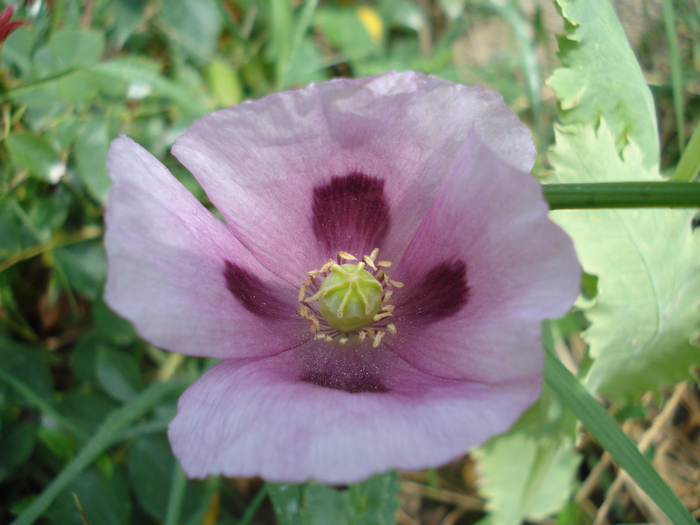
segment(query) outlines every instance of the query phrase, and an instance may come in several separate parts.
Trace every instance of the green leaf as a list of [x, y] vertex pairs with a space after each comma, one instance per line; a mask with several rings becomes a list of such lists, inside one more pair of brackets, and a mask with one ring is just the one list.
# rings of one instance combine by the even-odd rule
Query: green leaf
[[106, 119], [101, 117], [96, 117], [87, 121], [77, 140], [75, 150], [78, 175], [85, 184], [92, 195], [102, 203], [106, 202], [107, 197], [111, 183], [106, 166], [107, 157], [110, 141], [110, 136]]
[[313, 482], [303, 485], [269, 484], [269, 493], [280, 525], [393, 525], [396, 519], [395, 515], [399, 505], [398, 494], [400, 486], [397, 472], [390, 472], [369, 479], [351, 486], [347, 489], [339, 490]]
[[37, 426], [35, 423], [28, 421], [21, 421], [8, 429], [3, 429], [2, 437], [0, 439], [0, 483], [11, 475], [21, 466], [26, 462], [34, 450], [36, 442]]
[[120, 317], [111, 310], [104, 302], [101, 298], [93, 302], [92, 309], [92, 318], [95, 325], [101, 335], [119, 345], [128, 345], [137, 339], [137, 335], [130, 322]]
[[210, 90], [215, 100], [218, 107], [226, 107], [235, 105], [241, 102], [244, 97], [243, 89], [237, 73], [224, 59], [213, 59], [205, 70], [205, 76]]
[[116, 17], [114, 27], [114, 38], [116, 46], [121, 48], [128, 38], [137, 28], [143, 22], [146, 5], [146, 0], [116, 0], [114, 3]]
[[648, 461], [639, 451], [617, 423], [580, 383], [578, 379], [548, 350], [545, 354], [544, 378], [546, 382], [559, 396], [562, 402], [577, 416], [599, 443], [648, 495], [675, 525], [697, 525], [696, 521], [678, 498]]
[[484, 484], [480, 492], [488, 498], [487, 510], [491, 511], [491, 517], [493, 525], [518, 525], [524, 521], [539, 522], [560, 509], [569, 498], [580, 459], [573, 451], [573, 439], [560, 443], [550, 439], [537, 439], [519, 432], [496, 440], [478, 455], [480, 466], [480, 479]]
[[[85, 523], [105, 525], [128, 525], [132, 523], [132, 503], [126, 478], [120, 469], [113, 470], [112, 475], [108, 477], [95, 468], [90, 468], [75, 479], [55, 501], [48, 513], [55, 525], [84, 525]], [[81, 509], [86, 521], [82, 520]]]
[[97, 95], [97, 88], [93, 73], [89, 71], [77, 71], [56, 80], [56, 88], [58, 93], [59, 99], [67, 104], [78, 106], [80, 108], [85, 108], [94, 100]]
[[52, 72], [57, 73], [74, 69], [84, 69], [98, 62], [105, 48], [105, 37], [101, 31], [93, 30], [86, 31], [82, 30], [65, 29], [54, 32], [49, 42], [48, 49]]
[[53, 397], [53, 386], [48, 364], [49, 352], [17, 343], [0, 336], [0, 368], [10, 376], [18, 380], [31, 389], [32, 395], [44, 401], [50, 401]]
[[186, 112], [197, 115], [203, 114], [208, 110], [201, 97], [188, 87], [176, 83], [160, 74], [160, 65], [155, 61], [142, 57], [131, 56], [99, 63], [90, 69], [96, 74], [97, 81], [101, 91], [107, 91], [117, 98], [124, 97], [137, 100], [153, 95], [165, 97], [173, 101]]
[[114, 411], [102, 422], [99, 428], [76, 456], [51, 482], [44, 490], [39, 497], [32, 502], [11, 525], [29, 525], [33, 523], [42, 515], [57, 496], [61, 493], [98, 457], [109, 447], [120, 439], [121, 434], [136, 421], [160, 402], [164, 397], [175, 392], [181, 392], [185, 385], [183, 381], [172, 381], [168, 383], [154, 383], [142, 391], [138, 396]]
[[96, 432], [105, 418], [114, 408], [114, 403], [102, 393], [94, 391], [76, 392], [67, 393], [56, 405], [56, 410], [75, 425], [86, 435], [90, 435]]
[[67, 460], [74, 454], [76, 447], [73, 436], [58, 428], [46, 427], [47, 426], [39, 428], [38, 432], [38, 436], [42, 443], [57, 457], [63, 460]]
[[[610, 209], [606, 210], [577, 210], [553, 212], [552, 217], [572, 236], [585, 272], [598, 276], [598, 297], [585, 314], [592, 324], [585, 334], [594, 362], [586, 379], [588, 387], [594, 392], [617, 398], [632, 397], [663, 384], [673, 384], [689, 377], [689, 367], [700, 363], [700, 351], [697, 346], [700, 321], [700, 232], [691, 230], [693, 210], [670, 210]], [[622, 159], [618, 156], [612, 135], [603, 119], [597, 133], [590, 127], [556, 130], [557, 147], [549, 157], [556, 171], [555, 182], [661, 181], [656, 170], [644, 170], [641, 151], [633, 143], [624, 148]]]
[[220, 11], [215, 0], [170, 0], [165, 4], [161, 6], [158, 16], [164, 27], [168, 36], [186, 49], [194, 57], [205, 61], [210, 59], [215, 49], [216, 43], [221, 31], [221, 20]]
[[[176, 460], [172, 454], [168, 440], [164, 433], [140, 438], [134, 441], [129, 448], [127, 458], [127, 467], [130, 480], [140, 506], [150, 515], [161, 522], [166, 520], [169, 506], [171, 489], [171, 480], [178, 471]], [[205, 495], [205, 486], [200, 483], [190, 483], [185, 486], [183, 497], [180, 522], [186, 522], [195, 515]]]
[[31, 174], [42, 180], [53, 184], [57, 183], [66, 171], [65, 165], [57, 153], [51, 145], [45, 138], [27, 133], [16, 133], [8, 136], [7, 143], [11, 158], [16, 167], [28, 169]]
[[277, 484], [267, 483], [268, 491], [277, 519], [279, 525], [302, 525], [300, 511], [301, 513], [302, 485], [282, 484]]
[[352, 485], [349, 489], [349, 498], [356, 517], [354, 523], [358, 525], [393, 525], [396, 520], [396, 513], [399, 507], [398, 494], [400, 490], [399, 475], [395, 472], [388, 473], [376, 476], [363, 482]]
[[106, 271], [106, 260], [103, 246], [101, 241], [85, 241], [61, 247], [55, 250], [54, 255], [64, 271], [71, 286], [88, 299], [94, 300], [98, 297], [105, 279]]
[[346, 57], [350, 59], [360, 58], [377, 50], [378, 46], [373, 40], [358, 16], [356, 8], [340, 8], [327, 6], [318, 9], [313, 19], [313, 24], [329, 41], [336, 48]]
[[174, 465], [174, 459], [169, 447], [167, 439], [164, 435], [146, 437], [135, 440], [129, 447], [127, 458], [127, 465], [130, 481], [140, 506], [153, 517], [160, 521], [164, 521], [166, 516], [169, 492], [169, 485], [167, 481], [171, 478]]
[[609, 0], [556, 0], [569, 26], [569, 34], [559, 39], [560, 50], [559, 55], [564, 67], [557, 70], [548, 82], [557, 95], [561, 107], [560, 118], [564, 124], [586, 124], [596, 127], [601, 117], [606, 120], [614, 138], [618, 151], [622, 150], [628, 139], [637, 144], [641, 150], [644, 167], [649, 168], [659, 163], [659, 145], [655, 108], [653, 99], [642, 72]]
[[96, 365], [96, 375], [100, 384], [107, 393], [113, 398], [119, 401], [126, 401], [133, 398], [137, 393], [141, 386], [141, 373], [138, 361], [130, 354], [124, 350], [118, 350], [103, 346], [98, 351]]
[[580, 458], [574, 451], [576, 421], [571, 412], [566, 410], [555, 394], [545, 386], [541, 398], [520, 419], [508, 433], [494, 438], [485, 445], [473, 451], [480, 474], [480, 485], [479, 492], [487, 498], [491, 522], [496, 525], [518, 525], [524, 521], [540, 522], [546, 517], [558, 511], [570, 497]]
[[23, 75], [27, 73], [30, 69], [32, 61], [32, 54], [35, 36], [33, 30], [27, 27], [23, 26], [12, 32], [2, 45], [2, 63], [8, 65], [12, 64], [19, 68]]

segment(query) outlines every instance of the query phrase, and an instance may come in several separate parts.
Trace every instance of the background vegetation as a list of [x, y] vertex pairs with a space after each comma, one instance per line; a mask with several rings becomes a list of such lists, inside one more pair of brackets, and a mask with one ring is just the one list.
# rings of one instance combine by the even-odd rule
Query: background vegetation
[[[616, 16], [606, 1], [485, 0], [269, 1], [237, 0], [37, 0], [22, 2], [12, 19], [24, 22], [3, 41], [0, 70], [0, 523], [32, 523], [109, 525], [299, 523], [516, 524], [522, 521], [565, 524], [667, 522], [663, 514], [580, 426], [568, 406], [550, 387], [511, 432], [438, 471], [386, 475], [342, 491], [310, 483], [300, 488], [266, 484], [261, 480], [212, 478], [202, 482], [187, 481], [172, 455], [164, 432], [180, 392], [212, 363], [165, 352], [146, 343], [100, 299], [106, 271], [102, 217], [110, 183], [105, 164], [109, 142], [123, 132], [153, 152], [203, 202], [208, 203], [196, 180], [167, 153], [175, 138], [195, 119], [208, 112], [276, 91], [340, 76], [362, 77], [386, 71], [411, 69], [498, 91], [532, 130], [540, 155], [534, 172], [545, 182], [688, 179], [695, 175], [700, 147], [690, 138], [700, 109], [700, 1], [616, 0]], [[596, 395], [692, 512], [700, 507], [700, 398], [691, 367], [698, 364], [700, 252], [691, 210], [560, 211], [552, 215], [574, 238], [587, 274], [575, 312], [545, 326], [546, 345]], [[301, 513], [285, 515], [285, 501], [303, 502]], [[675, 169], [683, 151], [686, 168]]]

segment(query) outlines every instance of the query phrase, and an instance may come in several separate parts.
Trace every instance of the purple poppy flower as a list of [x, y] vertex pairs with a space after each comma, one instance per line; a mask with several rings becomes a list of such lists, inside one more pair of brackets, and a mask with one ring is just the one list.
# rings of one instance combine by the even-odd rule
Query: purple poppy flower
[[125, 136], [114, 141], [108, 166], [114, 182], [107, 211], [106, 245], [109, 267], [105, 299], [153, 345], [179, 353], [223, 359], [184, 393], [168, 432], [172, 446], [188, 476], [261, 476], [273, 481], [298, 482], [311, 478], [330, 483], [350, 483], [388, 469], [416, 469], [443, 464], [508, 427], [540, 394], [543, 355], [540, 337], [541, 320], [565, 314], [578, 293], [580, 270], [569, 238], [549, 220], [539, 184], [528, 173], [536, 154], [528, 132], [497, 94], [414, 73], [391, 73], [365, 79], [328, 81], [216, 112], [199, 119], [177, 141], [172, 152], [196, 177], [227, 224], [214, 217], [151, 155]]

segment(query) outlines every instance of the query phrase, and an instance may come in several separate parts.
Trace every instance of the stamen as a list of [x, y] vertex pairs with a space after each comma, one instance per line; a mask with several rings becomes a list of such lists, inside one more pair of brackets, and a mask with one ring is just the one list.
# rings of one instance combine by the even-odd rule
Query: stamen
[[318, 273], [324, 273], [335, 265], [337, 265], [335, 261], [331, 259], [329, 259], [321, 268]]
[[314, 315], [310, 314], [308, 318], [313, 324], [313, 328], [314, 328], [313, 332], [317, 332], [321, 330], [319, 319]]
[[[359, 261], [357, 257], [346, 251], [338, 251], [336, 260], [330, 259], [318, 270], [309, 271], [306, 280], [301, 284], [298, 294], [298, 314], [311, 323], [309, 327], [314, 339], [346, 346], [355, 334], [361, 344], [369, 337], [373, 349], [378, 348], [387, 332], [393, 336], [398, 332], [394, 323], [383, 324], [382, 320], [392, 316], [396, 307], [389, 303], [395, 291], [390, 288], [403, 288], [405, 284], [391, 279], [384, 269], [392, 267], [392, 261], [378, 260], [379, 249], [375, 247], [369, 255], [363, 255], [360, 262], [356, 264], [347, 264], [342, 261]], [[303, 304], [318, 302], [317, 307], [310, 307]], [[363, 321], [359, 313], [362, 309], [367, 317]], [[352, 301], [353, 314], [346, 311]], [[323, 325], [319, 316], [323, 315]], [[330, 303], [335, 305], [329, 308]], [[349, 319], [340, 321], [345, 317]]]
[[378, 314], [373, 317], [373, 321], [376, 322], [377, 322], [384, 318], [392, 316], [392, 313], [390, 312], [383, 312], [385, 313]]
[[304, 299], [304, 302], [310, 303], [316, 301], [323, 296], [325, 291], [323, 291], [319, 290], [318, 292], [311, 296]]

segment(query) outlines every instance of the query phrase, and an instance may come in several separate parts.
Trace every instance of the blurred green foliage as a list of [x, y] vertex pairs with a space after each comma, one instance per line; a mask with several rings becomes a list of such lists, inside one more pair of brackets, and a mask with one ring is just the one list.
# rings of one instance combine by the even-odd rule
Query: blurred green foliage
[[[567, 24], [543, 3], [508, 0], [307, 0], [303, 2], [287, 0], [37, 0], [21, 4], [14, 18], [27, 22], [9, 35], [0, 51], [0, 462], [0, 523], [6, 523], [31, 506], [45, 488], [86, 449], [119, 409], [142, 400], [151, 385], [178, 375], [191, 382], [211, 363], [164, 353], [139, 339], [130, 324], [114, 315], [100, 298], [106, 272], [102, 218], [110, 184], [105, 163], [110, 142], [124, 132], [157, 156], [205, 205], [208, 201], [195, 179], [167, 153], [175, 138], [200, 115], [247, 99], [340, 76], [366, 76], [394, 69], [411, 69], [498, 91], [533, 131], [540, 153], [537, 172], [550, 170], [545, 154], [554, 139], [553, 123], [559, 108], [569, 123], [580, 113], [589, 119], [591, 107], [576, 108], [577, 86], [591, 71], [562, 69], [551, 85], [560, 97], [559, 105], [545, 82], [556, 66], [554, 34], [582, 21], [571, 15]], [[253, 497], [262, 483], [254, 480], [243, 485], [218, 479], [185, 482], [163, 434], [184, 383], [141, 411], [123, 432], [96, 448], [96, 460], [79, 470], [41, 511], [42, 524], [240, 524], [272, 521], [272, 507]], [[497, 502], [515, 490], [522, 498], [488, 517], [494, 523], [516, 523], [524, 516], [539, 518], [565, 504], [566, 523], [576, 523], [582, 513], [570, 496], [578, 457], [572, 453], [576, 422], [556, 401], [546, 397], [523, 418], [512, 434], [491, 443], [482, 451], [484, 473], [496, 481], [483, 493]], [[342, 491], [312, 484], [296, 489], [308, 504], [303, 523], [371, 523], [389, 523], [396, 510], [397, 477], [393, 473]], [[658, 22], [636, 50], [653, 87], [660, 119], [662, 168], [674, 167], [679, 155], [673, 94], [668, 69], [658, 67], [653, 38], [664, 38]], [[680, 50], [688, 93], [699, 93], [700, 23], [697, 10], [684, 3], [677, 8], [684, 40]], [[509, 456], [493, 452], [517, 446], [526, 451], [514, 458], [542, 491], [523, 492], [504, 471]], [[635, 129], [639, 114], [653, 115], [652, 107], [636, 105], [615, 124], [617, 149]], [[561, 39], [564, 65], [587, 59], [595, 72], [595, 51], [567, 39]], [[577, 311], [555, 325], [558, 338], [584, 330], [587, 321]], [[620, 31], [613, 36], [621, 58], [606, 57], [615, 64], [633, 59]], [[686, 137], [699, 110], [697, 95], [687, 95]], [[655, 160], [654, 131], [646, 129], [642, 141], [649, 159]], [[284, 499], [283, 486], [270, 485], [274, 508]], [[640, 74], [630, 90], [647, 97]], [[595, 296], [595, 278], [586, 278], [588, 300]]]

